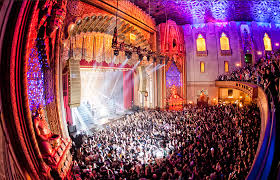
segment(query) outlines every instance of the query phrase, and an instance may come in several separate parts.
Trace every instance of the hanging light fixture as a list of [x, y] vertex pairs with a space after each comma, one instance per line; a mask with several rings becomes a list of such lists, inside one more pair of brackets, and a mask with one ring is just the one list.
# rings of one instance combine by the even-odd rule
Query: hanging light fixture
[[116, 19], [116, 25], [114, 29], [114, 32], [112, 42], [112, 47], [114, 50], [114, 55], [117, 56], [119, 55], [119, 51], [117, 47], [118, 46], [117, 35], [118, 37], [117, 30], [117, 25], [118, 11], [118, 0], [117, 0], [117, 4]]
[[[131, 59], [132, 55], [132, 53], [137, 53], [138, 55], [139, 61], [142, 61], [144, 56], [148, 57], [147, 58], [147, 61], [149, 61], [151, 57], [155, 57], [153, 59], [154, 62], [156, 62], [156, 57], [154, 56], [160, 56], [161, 62], [164, 58], [164, 57], [161, 53], [150, 51], [152, 50], [147, 50], [146, 48], [142, 49], [141, 48], [139, 45], [138, 47], [132, 46], [130, 43], [129, 45], [124, 43], [125, 42], [119, 43], [118, 40], [118, 34], [117, 29], [118, 29], [117, 25], [118, 15], [118, 0], [117, 0], [116, 19], [116, 27], [115, 25], [112, 41], [112, 48], [115, 56], [118, 56], [120, 51], [125, 51], [125, 56], [129, 59]], [[149, 2], [149, 7], [150, 5], [150, 0]], [[150, 7], [149, 8], [150, 10]]]

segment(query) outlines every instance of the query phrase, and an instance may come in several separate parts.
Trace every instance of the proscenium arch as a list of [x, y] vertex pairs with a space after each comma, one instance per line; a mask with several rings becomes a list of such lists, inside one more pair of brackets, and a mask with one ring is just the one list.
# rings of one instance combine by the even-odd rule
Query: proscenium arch
[[[150, 49], [150, 46], [149, 41], [136, 27], [136, 26], [120, 18], [117, 18], [117, 21], [115, 16], [106, 14], [93, 14], [89, 15], [85, 15], [84, 17], [77, 19], [74, 23], [70, 23], [68, 27], [68, 33], [70, 37], [74, 37], [82, 33], [98, 32], [111, 35], [113, 36], [114, 29], [116, 26], [116, 21], [117, 22], [117, 26], [118, 38], [128, 44], [131, 44], [135, 46], [140, 46], [141, 48], [145, 48]], [[130, 43], [130, 33], [136, 36], [135, 41], [131, 42]]]

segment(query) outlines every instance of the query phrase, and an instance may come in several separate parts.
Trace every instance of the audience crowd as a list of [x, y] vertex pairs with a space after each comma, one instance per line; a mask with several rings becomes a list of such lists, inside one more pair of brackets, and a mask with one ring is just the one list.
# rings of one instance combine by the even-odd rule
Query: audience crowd
[[235, 105], [219, 105], [213, 106], [207, 106], [201, 107], [189, 105], [185, 107], [182, 111], [166, 111], [148, 110], [136, 112], [125, 117], [121, 120], [111, 122], [107, 124], [102, 128], [94, 131], [92, 135], [80, 134], [73, 138], [73, 147], [72, 151], [74, 159], [73, 172], [74, 179], [245, 179], [253, 162], [258, 144], [260, 129], [260, 113], [256, 105], [245, 106], [241, 108]]
[[262, 87], [266, 90], [269, 86], [275, 96], [279, 93], [279, 80], [280, 74], [279, 67], [280, 55], [280, 51], [277, 52], [273, 52], [265, 57], [261, 58], [258, 62], [253, 65], [249, 64], [244, 67], [235, 70], [229, 73], [221, 75], [218, 76], [217, 80], [226, 81], [243, 81], [250, 82]]

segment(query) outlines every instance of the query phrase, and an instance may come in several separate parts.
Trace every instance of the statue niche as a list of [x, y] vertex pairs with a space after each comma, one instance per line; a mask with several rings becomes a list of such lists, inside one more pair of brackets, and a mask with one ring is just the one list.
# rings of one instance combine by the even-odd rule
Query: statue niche
[[45, 119], [43, 109], [40, 105], [39, 108], [37, 110], [37, 114], [34, 114], [34, 118], [33, 116], [34, 122], [34, 126], [37, 137], [38, 144], [42, 155], [47, 164], [54, 164], [52, 157], [53, 157], [54, 148], [60, 145], [60, 139], [61, 139], [60, 135], [54, 134], [51, 131], [48, 126], [49, 126]]
[[168, 100], [168, 103], [169, 109], [174, 109], [175, 106], [177, 106], [180, 110], [179, 106], [182, 107], [185, 101], [185, 100], [178, 95], [176, 86], [174, 85], [172, 85], [171, 89], [170, 87], [171, 94]]
[[62, 138], [60, 135], [52, 133], [53, 132], [49, 129], [49, 125], [45, 119], [43, 107], [40, 104], [39, 106], [35, 113], [33, 113], [34, 129], [35, 131], [38, 144], [42, 157], [45, 163], [52, 169], [58, 172], [58, 173], [61, 177], [65, 177], [66, 174], [63, 174], [69, 169], [71, 162], [71, 155], [69, 149], [70, 151], [71, 145], [71, 140]]

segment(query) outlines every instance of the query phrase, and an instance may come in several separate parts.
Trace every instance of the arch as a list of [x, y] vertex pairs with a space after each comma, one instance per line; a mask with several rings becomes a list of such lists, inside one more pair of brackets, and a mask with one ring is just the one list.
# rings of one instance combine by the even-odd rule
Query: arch
[[199, 34], [197, 40], [196, 38], [197, 47], [197, 51], [206, 51], [206, 45], [205, 40], [201, 34]]
[[223, 32], [221, 35], [220, 40], [220, 44], [221, 50], [230, 50], [229, 39], [225, 33]]
[[263, 37], [265, 51], [272, 51], [271, 40], [267, 33], [265, 33], [264, 35], [264, 39]]
[[200, 72], [203, 73], [205, 72], [205, 63], [206, 62], [202, 61], [200, 63]]

